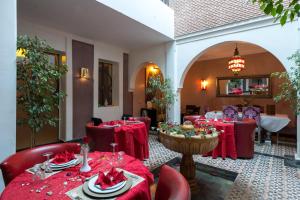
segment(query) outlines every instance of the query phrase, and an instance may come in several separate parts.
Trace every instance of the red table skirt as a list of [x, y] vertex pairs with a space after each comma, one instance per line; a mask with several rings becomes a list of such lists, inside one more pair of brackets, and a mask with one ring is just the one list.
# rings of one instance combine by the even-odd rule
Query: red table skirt
[[199, 124], [210, 124], [215, 126], [218, 131], [224, 130], [223, 134], [222, 131], [219, 136], [219, 142], [216, 148], [212, 151], [208, 153], [203, 155], [204, 156], [212, 156], [214, 159], [218, 157], [222, 157], [224, 160], [227, 156], [233, 159], [237, 159], [237, 155], [236, 148], [234, 130], [234, 123], [228, 123], [209, 121], [211, 122], [201, 121], [197, 121], [194, 123]]
[[[110, 169], [109, 158], [111, 157], [111, 153], [105, 152], [95, 152], [88, 155], [92, 160], [88, 162], [92, 168], [92, 171], [88, 173], [79, 173], [80, 165], [77, 166], [58, 173], [48, 178], [41, 182], [33, 184], [32, 178], [32, 174], [25, 172], [18, 176], [13, 180], [9, 184], [5, 189], [0, 197], [1, 200], [15, 200], [19, 199], [30, 200], [44, 199], [61, 200], [68, 200], [70, 199], [65, 193], [70, 190], [77, 187], [82, 184], [85, 177], [89, 177], [94, 174], [98, 173], [100, 171], [107, 171]], [[130, 156], [124, 155], [124, 160], [120, 167], [128, 171], [140, 176], [144, 178], [145, 180], [116, 199], [121, 200], [151, 200], [150, 191], [150, 186], [154, 181], [153, 176], [146, 166], [144, 166], [142, 162]], [[42, 190], [41, 193], [31, 192], [30, 190], [33, 188], [40, 188], [45, 185], [48, 185], [48, 187]], [[71, 181], [70, 179], [75, 177], [82, 178], [82, 181]], [[54, 192], [50, 197], [46, 193], [50, 191]], [[64, 185], [65, 180], [69, 184]], [[31, 183], [28, 185], [22, 185], [22, 184]]]
[[[123, 125], [120, 127], [116, 127], [115, 129], [115, 133], [114, 137], [115, 141], [118, 145], [117, 146], [117, 150], [119, 151], [123, 151], [127, 154], [134, 157], [139, 159], [142, 160], [149, 158], [149, 149], [148, 138], [148, 134], [145, 123], [142, 122], [138, 124], [129, 124]], [[125, 123], [121, 120], [117, 121], [113, 121], [114, 124], [115, 123], [121, 124]], [[106, 122], [108, 123], [112, 123], [112, 122]]]

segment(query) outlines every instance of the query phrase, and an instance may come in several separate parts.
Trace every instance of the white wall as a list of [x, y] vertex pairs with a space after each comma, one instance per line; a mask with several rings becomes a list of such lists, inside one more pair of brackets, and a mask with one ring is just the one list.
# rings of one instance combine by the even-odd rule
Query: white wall
[[134, 91], [135, 87], [136, 76], [141, 68], [144, 67], [144, 63], [147, 62], [152, 62], [158, 65], [162, 72], [165, 77], [166, 73], [166, 56], [168, 48], [167, 49], [167, 44], [163, 44], [161, 45], [155, 46], [147, 48], [148, 49], [140, 50], [130, 51], [129, 60], [129, 78], [128, 76], [129, 84], [129, 91]]
[[[0, 12], [1, 35], [0, 40], [0, 83], [1, 81], [0, 88], [1, 99], [0, 108], [0, 163], [7, 157], [15, 152], [16, 148], [16, 37], [17, 33], [16, 20], [16, 0], [5, 0], [1, 1]], [[4, 187], [4, 183], [2, 177], [2, 172], [0, 178], [0, 194]]]
[[[102, 118], [105, 121], [117, 119], [121, 119], [121, 117], [123, 113], [123, 89], [122, 91], [123, 85], [123, 53], [127, 51], [126, 50], [116, 47], [97, 42], [96, 44], [95, 42], [95, 50], [94, 77], [94, 116]], [[100, 58], [106, 60], [112, 61], [118, 63], [119, 73], [119, 102], [118, 106], [98, 107], [98, 59]]]
[[123, 111], [123, 91], [120, 89], [119, 92], [119, 106], [98, 108], [98, 59], [110, 60], [111, 61], [118, 62], [119, 66], [119, 89], [122, 88], [123, 78], [123, 53], [129, 50], [124, 49], [98, 41], [91, 40], [87, 38], [80, 37], [72, 34], [53, 29], [49, 27], [42, 26], [33, 21], [26, 19], [18, 19], [18, 34], [27, 34], [31, 36], [37, 36], [47, 41], [54, 49], [66, 52], [67, 59], [68, 71], [66, 77], [67, 92], [66, 105], [66, 138], [60, 138], [66, 140], [72, 140], [73, 114], [73, 107], [72, 94], [73, 90], [72, 79], [73, 81], [72, 72], [72, 40], [76, 40], [94, 45], [94, 98], [93, 113], [95, 117], [101, 117], [104, 121], [116, 119], [120, 119]]
[[159, 0], [123, 0], [119, 1], [105, 0], [96, 0], [99, 2], [118, 11], [119, 12], [141, 23], [163, 34], [170, 38], [174, 38], [174, 11], [169, 7]]

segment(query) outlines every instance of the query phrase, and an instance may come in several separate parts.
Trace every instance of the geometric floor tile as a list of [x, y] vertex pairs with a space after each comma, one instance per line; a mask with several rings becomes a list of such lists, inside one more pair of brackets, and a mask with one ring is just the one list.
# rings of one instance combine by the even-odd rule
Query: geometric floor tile
[[[297, 149], [293, 146], [277, 145], [255, 144], [255, 153], [254, 158], [249, 160], [241, 159], [233, 160], [227, 157], [224, 161], [222, 158], [213, 159], [210, 157], [203, 157], [199, 155], [194, 156], [195, 163], [196, 162], [230, 171], [237, 172], [238, 174], [230, 190], [224, 198], [232, 200], [241, 199], [258, 199], [256, 200], [265, 199], [288, 199], [293, 200], [300, 199], [300, 172], [295, 168], [284, 166], [284, 161], [283, 156], [286, 154], [293, 155]], [[144, 164], [151, 170], [156, 168], [176, 157], [181, 157], [181, 155], [165, 148], [162, 144], [157, 141], [157, 135], [150, 135], [149, 138], [150, 152], [150, 156], [148, 160], [144, 161]]]

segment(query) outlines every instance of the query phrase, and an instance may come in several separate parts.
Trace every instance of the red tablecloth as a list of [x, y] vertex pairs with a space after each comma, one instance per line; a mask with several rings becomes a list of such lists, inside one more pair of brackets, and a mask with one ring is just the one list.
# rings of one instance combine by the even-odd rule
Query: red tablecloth
[[104, 126], [106, 124], [121, 124], [121, 126], [115, 128], [115, 136], [114, 134], [115, 142], [119, 144], [118, 145], [117, 147], [118, 151], [123, 151], [127, 154], [134, 157], [139, 159], [142, 160], [149, 158], [149, 149], [148, 138], [148, 134], [145, 123], [141, 122], [137, 124], [124, 124], [123, 120], [117, 120], [119, 121], [106, 122], [100, 125], [100, 126]]
[[[9, 184], [5, 189], [0, 197], [1, 200], [16, 200], [20, 199], [29, 200], [46, 199], [59, 200], [70, 199], [65, 193], [81, 185], [85, 177], [89, 177], [94, 174], [100, 171], [106, 171], [110, 169], [110, 165], [108, 160], [112, 153], [102, 152], [93, 152], [88, 157], [93, 159], [89, 162], [92, 169], [90, 173], [80, 174], [79, 171], [80, 165], [77, 166], [58, 173], [48, 178], [41, 182], [33, 184], [32, 177], [33, 175], [27, 172], [25, 172], [18, 176], [12, 181]], [[120, 167], [128, 171], [140, 176], [144, 178], [145, 180], [116, 199], [120, 200], [150, 200], [150, 186], [153, 182], [153, 176], [146, 166], [144, 166], [142, 162], [130, 156], [124, 155], [124, 159]], [[30, 190], [33, 188], [40, 188], [45, 185], [48, 185], [48, 187], [42, 190], [41, 193], [31, 192]], [[82, 181], [71, 181], [75, 177], [82, 177]], [[50, 197], [46, 193], [50, 191], [54, 192]], [[67, 185], [63, 184], [67, 181]], [[31, 183], [27, 186], [26, 183]]]
[[221, 157], [224, 159], [227, 157], [229, 157], [236, 160], [237, 156], [235, 141], [234, 128], [234, 123], [227, 123], [211, 121], [210, 122], [202, 121], [197, 121], [194, 123], [199, 124], [210, 124], [215, 126], [218, 131], [223, 130], [224, 132], [219, 134], [219, 141], [218, 145], [213, 151], [208, 153], [202, 156], [211, 156], [214, 158]]

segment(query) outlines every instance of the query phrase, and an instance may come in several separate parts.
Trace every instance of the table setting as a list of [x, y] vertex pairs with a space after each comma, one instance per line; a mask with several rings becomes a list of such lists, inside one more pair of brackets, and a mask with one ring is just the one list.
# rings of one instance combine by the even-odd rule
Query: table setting
[[203, 156], [212, 156], [212, 158], [222, 157], [224, 160], [227, 156], [233, 159], [237, 159], [237, 155], [235, 142], [234, 127], [234, 120], [227, 118], [218, 119], [214, 118], [216, 119], [196, 120], [194, 123], [195, 127], [200, 127], [204, 125], [208, 125], [213, 126], [219, 131], [220, 131], [219, 137], [219, 141], [217, 146], [213, 151], [203, 154]]
[[114, 139], [117, 144], [118, 142], [118, 147], [117, 147], [120, 151], [124, 151], [127, 154], [142, 160], [149, 158], [149, 153], [148, 134], [145, 123], [137, 120], [131, 119], [127, 120], [119, 120], [107, 122], [105, 122], [98, 127], [103, 127], [107, 125], [115, 126], [114, 131]]
[[[261, 113], [260, 115], [261, 119], [260, 126], [264, 129], [269, 132], [277, 132], [279, 131], [288, 125], [291, 120], [289, 119], [288, 115], [284, 114], [266, 115], [268, 114]], [[207, 119], [222, 120], [223, 118], [223, 112], [221, 111], [210, 111], [205, 114], [205, 118]], [[240, 119], [241, 117], [242, 119], [242, 113], [240, 112], [238, 114]]]
[[115, 152], [115, 148], [117, 144], [112, 144], [113, 152], [97, 152], [87, 153], [88, 146], [85, 142], [82, 146], [81, 154], [77, 155], [71, 152], [66, 151], [53, 155], [51, 152], [47, 153], [47, 158], [45, 162], [37, 164], [12, 180], [10, 184], [6, 187], [1, 196], [0, 199], [14, 199], [18, 198], [27, 199], [97, 199], [101, 198], [118, 199], [150, 199], [150, 192], [149, 187], [153, 182], [153, 176], [148, 169], [139, 160], [127, 155], [123, 152]]

